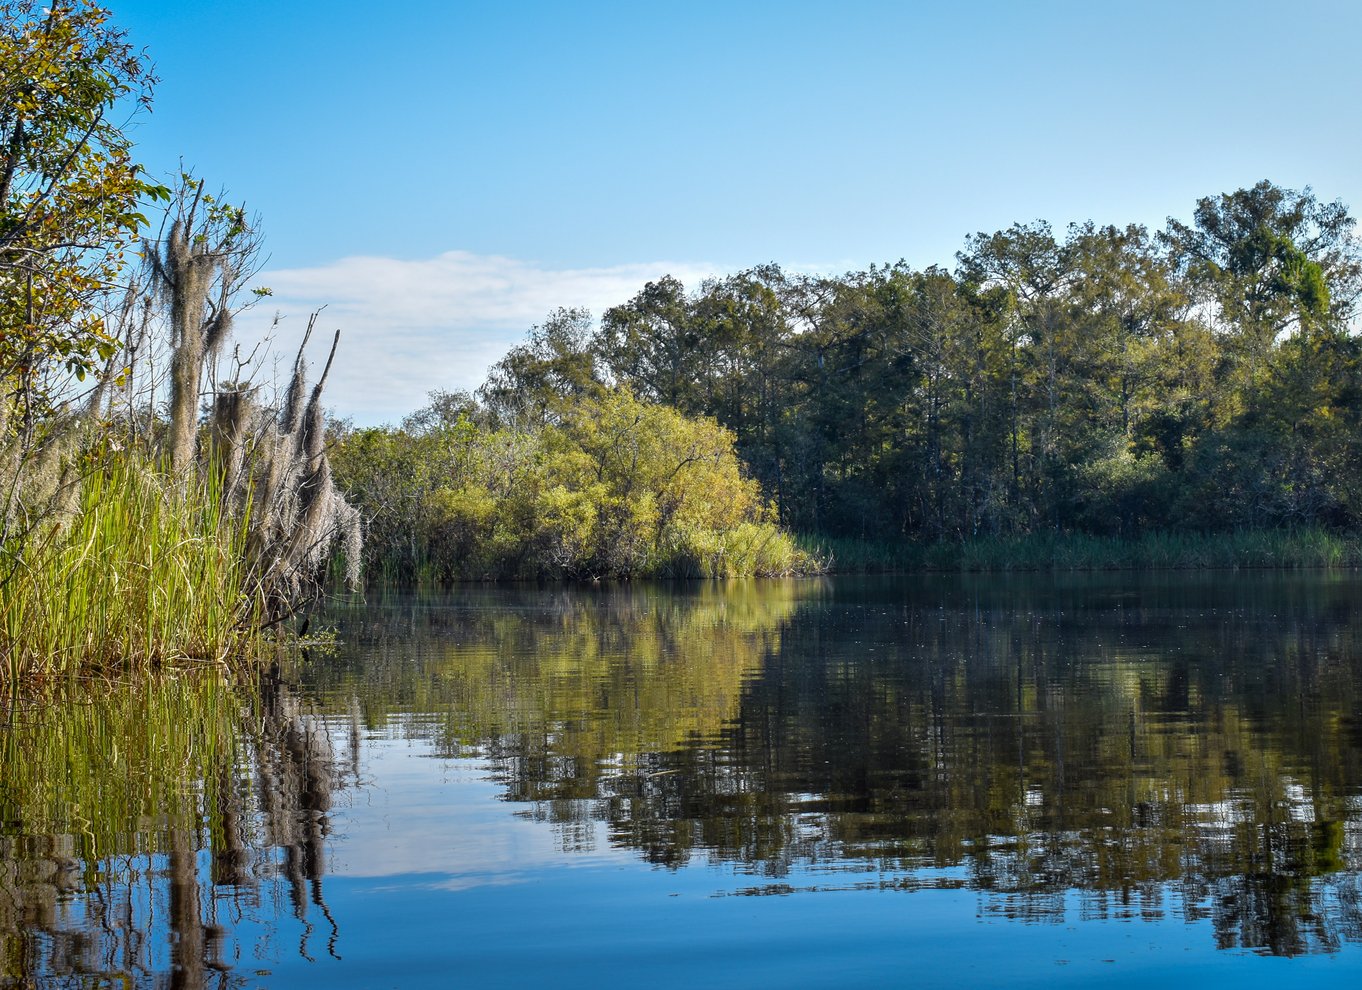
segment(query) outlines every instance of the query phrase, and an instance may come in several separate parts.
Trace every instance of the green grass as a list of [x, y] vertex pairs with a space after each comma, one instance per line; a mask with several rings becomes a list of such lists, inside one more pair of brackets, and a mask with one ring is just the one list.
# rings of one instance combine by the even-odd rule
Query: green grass
[[74, 511], [66, 518], [48, 519], [22, 541], [4, 546], [0, 594], [0, 644], [5, 656], [0, 678], [12, 684], [75, 674], [152, 669], [171, 663], [224, 661], [243, 652], [258, 635], [256, 605], [243, 591], [248, 582], [245, 546], [246, 521], [227, 512], [212, 484], [193, 478], [174, 482], [138, 458], [120, 457], [89, 473], [82, 481]]
[[1058, 571], [1267, 568], [1284, 569], [1362, 567], [1362, 534], [1344, 534], [1314, 528], [1297, 530], [1250, 530], [1212, 534], [1178, 533], [1149, 533], [1129, 539], [1078, 534], [1047, 533], [1002, 537], [980, 537], [966, 541], [933, 543], [887, 542], [801, 537], [801, 545], [809, 552], [829, 560], [832, 573]]

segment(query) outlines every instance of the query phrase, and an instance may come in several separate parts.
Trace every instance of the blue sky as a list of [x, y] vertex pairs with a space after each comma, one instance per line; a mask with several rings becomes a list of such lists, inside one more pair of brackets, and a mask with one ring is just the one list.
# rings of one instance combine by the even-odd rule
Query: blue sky
[[1361, 69], [1362, 3], [1021, 3], [632, 3], [306, 2], [109, 0], [118, 21], [149, 52], [161, 76], [153, 112], [134, 128], [143, 159], [154, 171], [173, 172], [180, 160], [263, 215], [276, 306], [296, 329], [306, 307], [329, 302], [323, 321], [344, 331], [330, 396], [338, 412], [365, 423], [397, 418], [419, 405], [427, 389], [475, 386], [495, 358], [555, 305], [589, 305], [596, 313], [667, 271], [687, 281], [768, 261], [830, 273], [903, 258], [915, 265], [950, 264], [967, 234], [1031, 220], [1163, 223], [1169, 215], [1188, 216], [1197, 198], [1269, 179], [1362, 209]]

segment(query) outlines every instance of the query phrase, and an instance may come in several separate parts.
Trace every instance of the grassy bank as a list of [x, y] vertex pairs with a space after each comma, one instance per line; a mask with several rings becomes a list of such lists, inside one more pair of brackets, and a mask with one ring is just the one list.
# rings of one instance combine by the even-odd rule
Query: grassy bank
[[804, 550], [829, 560], [832, 573], [879, 573], [905, 571], [978, 572], [1268, 568], [1288, 569], [1362, 566], [1362, 534], [1346, 534], [1317, 529], [1293, 530], [1250, 530], [1210, 534], [1182, 533], [1149, 533], [1130, 539], [1074, 534], [1037, 534], [1009, 537], [980, 537], [969, 541], [923, 544], [801, 537]]
[[247, 651], [258, 634], [257, 605], [242, 593], [247, 585], [246, 520], [227, 511], [218, 492], [192, 475], [186, 481], [173, 481], [138, 459], [124, 457], [90, 471], [73, 494], [71, 505], [4, 546], [0, 591], [0, 645], [4, 658], [0, 679], [12, 683], [82, 673], [150, 669], [174, 662], [220, 661]]

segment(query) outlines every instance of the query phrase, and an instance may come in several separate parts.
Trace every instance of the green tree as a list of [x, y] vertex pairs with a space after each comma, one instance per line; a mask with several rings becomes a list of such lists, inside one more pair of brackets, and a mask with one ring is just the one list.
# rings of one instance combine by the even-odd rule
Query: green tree
[[779, 501], [782, 489], [780, 434], [784, 359], [788, 352], [791, 329], [784, 294], [787, 283], [784, 273], [776, 265], [765, 265], [703, 283], [692, 305], [692, 319], [697, 337], [702, 340], [707, 355], [698, 368], [696, 411], [712, 416], [738, 436], [740, 450], [753, 471]]
[[115, 345], [92, 301], [120, 279], [128, 256], [146, 222], [138, 203], [147, 197], [168, 198], [168, 190], [144, 179], [117, 115], [149, 101], [153, 77], [143, 57], [109, 21], [109, 12], [91, 0], [52, 0], [43, 8], [34, 0], [0, 0], [0, 331], [0, 428], [5, 425], [16, 406], [27, 429], [44, 410], [54, 373], [67, 372], [82, 378], [112, 355]]
[[1191, 224], [1170, 219], [1162, 239], [1203, 302], [1211, 306], [1232, 347], [1236, 373], [1251, 402], [1266, 373], [1270, 350], [1283, 334], [1345, 323], [1354, 315], [1362, 287], [1362, 249], [1355, 232], [1355, 222], [1342, 202], [1321, 203], [1309, 188], [1299, 192], [1279, 187], [1265, 180], [1250, 188], [1199, 200]]
[[429, 393], [427, 405], [404, 418], [401, 425], [404, 432], [418, 436], [435, 433], [453, 427], [463, 418], [478, 415], [478, 405], [476, 399], [468, 392], [461, 390], [451, 392], [437, 389]]
[[1061, 413], [1061, 459], [1074, 466], [1060, 514], [1071, 525], [1098, 532], [1131, 533], [1143, 526], [1166, 524], [1169, 472], [1180, 468], [1187, 444], [1194, 441], [1206, 424], [1208, 382], [1213, 376], [1213, 354], [1201, 325], [1190, 318], [1191, 303], [1186, 287], [1144, 226], [1098, 227], [1091, 222], [1071, 227], [1063, 248], [1072, 276], [1064, 319], [1071, 325], [1072, 361], [1065, 387], [1071, 392]]
[[1263, 181], [1248, 189], [1200, 200], [1190, 225], [1171, 219], [1162, 239], [1210, 319], [1222, 354], [1211, 411], [1212, 427], [1192, 449], [1193, 473], [1185, 492], [1189, 520], [1251, 526], [1348, 521], [1356, 518], [1347, 491], [1355, 487], [1356, 345], [1348, 330], [1362, 293], [1362, 251], [1351, 215], [1341, 202], [1321, 203], [1308, 188], [1298, 193]]
[[669, 275], [657, 281], [648, 283], [632, 300], [608, 310], [604, 315], [597, 340], [607, 368], [615, 381], [628, 384], [643, 400], [662, 403], [692, 413], [703, 408], [702, 391], [697, 387], [710, 356], [710, 347], [693, 314], [692, 303], [680, 281]]
[[625, 388], [603, 389], [563, 401], [555, 421], [496, 427], [481, 413], [414, 434], [405, 430], [371, 429], [342, 434], [335, 459], [337, 477], [368, 519], [368, 546], [374, 570], [398, 581], [448, 581], [471, 578], [684, 576], [785, 573], [811, 564], [775, 525], [757, 482], [747, 477], [735, 452], [733, 434], [708, 417], [686, 417], [674, 409], [640, 400]]
[[1066, 252], [1047, 223], [1040, 221], [1030, 224], [1016, 224], [1005, 231], [971, 236], [964, 251], [957, 255], [961, 280], [982, 290], [1000, 290], [1008, 302], [1004, 324], [1009, 345], [1005, 355], [1011, 478], [1009, 500], [1024, 529], [1043, 521], [1052, 525], [1058, 521], [1046, 509], [1046, 496], [1066, 467], [1060, 451], [1060, 407], [1068, 393], [1066, 387], [1072, 354], [1072, 328], [1065, 318], [1064, 305], [1072, 277]]
[[497, 421], [503, 424], [525, 426], [548, 423], [556, 419], [565, 403], [578, 396], [589, 394], [601, 386], [599, 357], [591, 345], [592, 320], [589, 312], [579, 308], [558, 308], [542, 324], [532, 327], [528, 342], [514, 347], [490, 369], [486, 380], [478, 392], [478, 398]]

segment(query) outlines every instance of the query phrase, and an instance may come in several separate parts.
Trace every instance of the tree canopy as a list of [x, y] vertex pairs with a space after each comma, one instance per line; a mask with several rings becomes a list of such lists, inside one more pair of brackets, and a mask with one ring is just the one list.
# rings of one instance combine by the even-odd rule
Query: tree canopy
[[111, 355], [115, 346], [93, 301], [117, 282], [146, 223], [140, 204], [148, 198], [169, 198], [165, 186], [148, 181], [132, 157], [132, 146], [121, 120], [148, 102], [154, 77], [146, 60], [109, 20], [109, 12], [91, 0], [53, 0], [41, 8], [34, 0], [0, 0], [0, 319], [6, 332], [0, 338], [0, 384], [27, 417], [41, 411], [52, 373], [67, 371], [82, 378]]
[[1263, 182], [1197, 202], [1190, 221], [1170, 220], [1164, 229], [1084, 223], [1057, 232], [1042, 220], [969, 236], [953, 267], [915, 270], [902, 262], [834, 276], [793, 274], [768, 264], [687, 288], [670, 276], [648, 284], [593, 323], [581, 311], [559, 311], [495, 367], [468, 416], [495, 424], [537, 422], [571, 430], [572, 409], [612, 390], [722, 426], [787, 528], [825, 536], [934, 541], [1061, 531], [1126, 537], [1151, 530], [1220, 531], [1246, 527], [1353, 526], [1362, 517], [1362, 348], [1353, 325], [1362, 288], [1362, 249], [1346, 206]]

